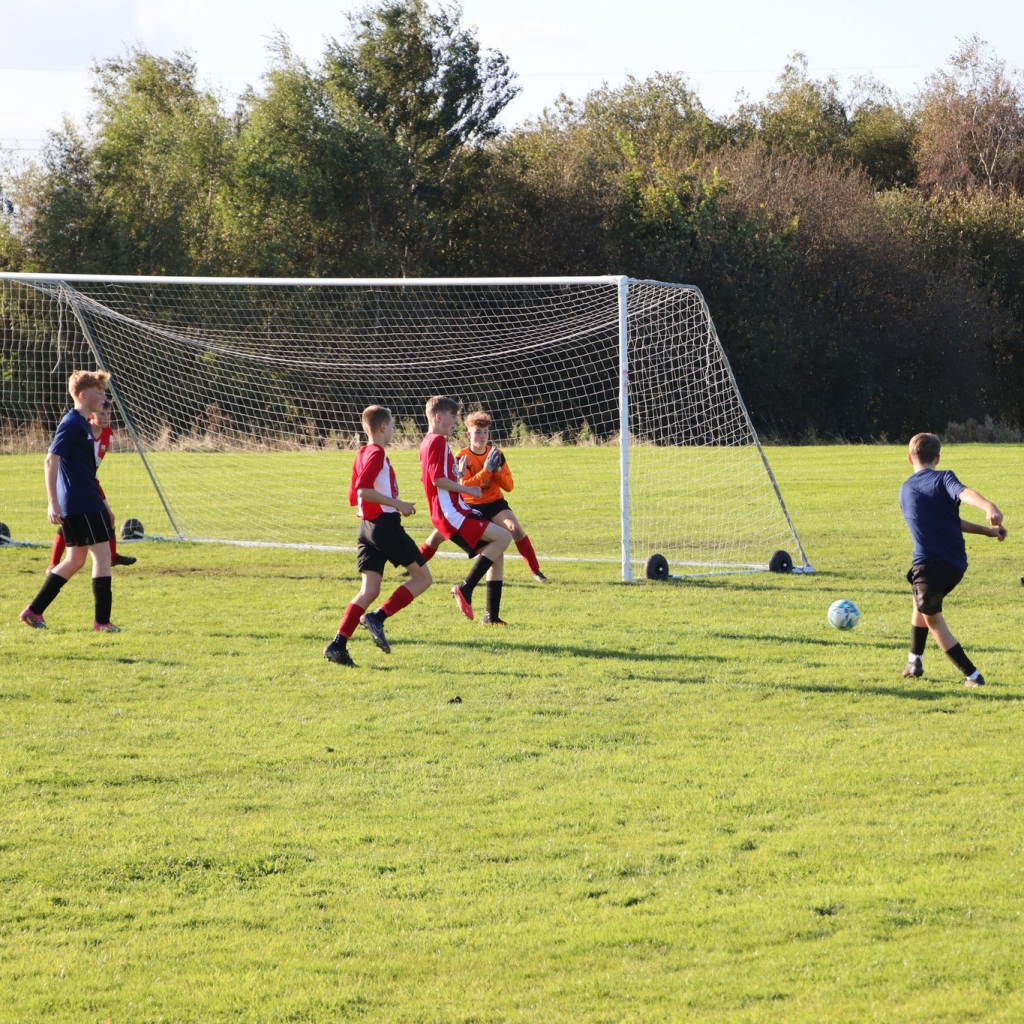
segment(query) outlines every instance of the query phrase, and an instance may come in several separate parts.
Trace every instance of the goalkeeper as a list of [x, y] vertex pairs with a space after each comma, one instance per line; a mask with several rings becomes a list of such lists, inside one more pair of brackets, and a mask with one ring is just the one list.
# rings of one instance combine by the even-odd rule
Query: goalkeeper
[[[512, 492], [514, 485], [512, 474], [502, 451], [489, 443], [492, 416], [483, 411], [470, 413], [465, 420], [470, 442], [469, 446], [460, 450], [456, 455], [461, 471], [460, 481], [464, 486], [481, 487], [480, 497], [465, 496], [465, 501], [479, 512], [484, 518], [501, 526], [510, 532], [518, 550], [525, 560], [534, 579], [538, 582], [547, 582], [547, 578], [541, 570], [533, 545], [504, 496], [504, 492]], [[444, 538], [439, 531], [434, 530], [419, 550], [427, 561], [433, 557]]]

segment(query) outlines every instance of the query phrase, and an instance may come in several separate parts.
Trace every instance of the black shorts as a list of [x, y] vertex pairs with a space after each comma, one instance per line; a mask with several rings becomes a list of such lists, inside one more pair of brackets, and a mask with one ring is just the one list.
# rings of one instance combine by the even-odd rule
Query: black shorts
[[382, 575], [388, 561], [397, 566], [405, 567], [413, 563], [424, 566], [425, 560], [416, 543], [405, 530], [398, 513], [383, 513], [375, 519], [361, 521], [358, 534], [357, 553], [357, 568], [360, 573], [373, 572]]
[[[57, 527], [56, 533], [63, 538], [65, 536], [63, 524]], [[117, 530], [112, 519], [111, 524], [112, 530]], [[101, 494], [102, 496], [102, 489]]]
[[108, 542], [115, 537], [108, 513], [104, 510], [82, 514], [66, 516], [62, 525], [63, 536], [67, 547], [86, 547], [101, 543]]
[[912, 588], [915, 604], [919, 612], [925, 615], [934, 615], [942, 612], [944, 598], [959, 584], [965, 573], [944, 561], [936, 560], [913, 565], [907, 574], [907, 579]]
[[505, 498], [503, 497], [494, 501], [481, 504], [476, 504], [471, 507], [478, 512], [487, 520], [492, 521], [501, 512], [510, 510], [510, 506]]

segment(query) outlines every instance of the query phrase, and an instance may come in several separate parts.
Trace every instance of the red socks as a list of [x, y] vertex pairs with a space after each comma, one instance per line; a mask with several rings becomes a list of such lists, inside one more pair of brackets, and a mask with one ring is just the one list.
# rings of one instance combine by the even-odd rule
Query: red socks
[[49, 569], [52, 571], [62, 560], [66, 549], [65, 539], [62, 533], [57, 533], [55, 537], [52, 550]]
[[353, 635], [365, 610], [357, 604], [353, 602], [348, 605], [339, 626], [338, 631], [340, 635], [349, 638]]
[[414, 596], [405, 585], [401, 585], [395, 591], [382, 605], [380, 609], [386, 617], [390, 617], [413, 602]]
[[521, 540], [516, 542], [516, 547], [527, 563], [531, 573], [536, 573], [540, 571], [539, 564], [532, 543], [527, 535]]
[[419, 550], [425, 561], [428, 562], [435, 555], [437, 550], [426, 543], [424, 543]]
[[[384, 617], [390, 617], [407, 606], [414, 600], [414, 596], [405, 585], [401, 585], [395, 591], [381, 606], [380, 611], [384, 613]], [[347, 638], [352, 636], [360, 622], [361, 617], [365, 614], [366, 610], [353, 601], [347, 606], [338, 628], [339, 634]]]

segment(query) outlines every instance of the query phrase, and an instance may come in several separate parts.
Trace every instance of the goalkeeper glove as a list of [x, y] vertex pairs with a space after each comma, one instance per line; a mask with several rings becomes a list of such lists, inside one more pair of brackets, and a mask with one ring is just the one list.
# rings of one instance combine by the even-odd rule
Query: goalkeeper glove
[[457, 477], [461, 479], [466, 473], [468, 461], [468, 455], [465, 455], [455, 461], [455, 469]]
[[484, 462], [484, 469], [489, 473], [497, 472], [505, 463], [505, 458], [502, 452], [496, 447], [492, 447]]

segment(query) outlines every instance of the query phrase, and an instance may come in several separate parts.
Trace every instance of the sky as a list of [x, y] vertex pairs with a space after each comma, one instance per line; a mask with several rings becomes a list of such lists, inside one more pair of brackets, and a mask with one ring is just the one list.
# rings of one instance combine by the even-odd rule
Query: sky
[[[755, 100], [765, 95], [792, 53], [803, 52], [816, 79], [833, 75], [846, 87], [855, 77], [872, 76], [907, 98], [973, 33], [988, 41], [1010, 66], [1024, 67], [1024, 3], [995, 0], [986, 4], [949, 0], [861, 0], [857, 2], [736, 0], [725, 3], [688, 3], [684, 0], [514, 0], [462, 0], [463, 24], [476, 26], [481, 45], [505, 53], [523, 93], [504, 112], [508, 128], [537, 116], [562, 93], [578, 99], [604, 82], [613, 87], [660, 71], [685, 74], [707, 108], [718, 116], [735, 109], [740, 92]], [[10, 159], [31, 159], [65, 115], [82, 124], [90, 106], [90, 65], [138, 45], [164, 57], [186, 49], [196, 58], [201, 82], [222, 96], [227, 108], [248, 84], [258, 88], [269, 63], [267, 46], [276, 33], [284, 33], [297, 56], [314, 66], [323, 54], [326, 39], [345, 36], [347, 13], [365, 8], [364, 0], [0, 0], [0, 146]]]

